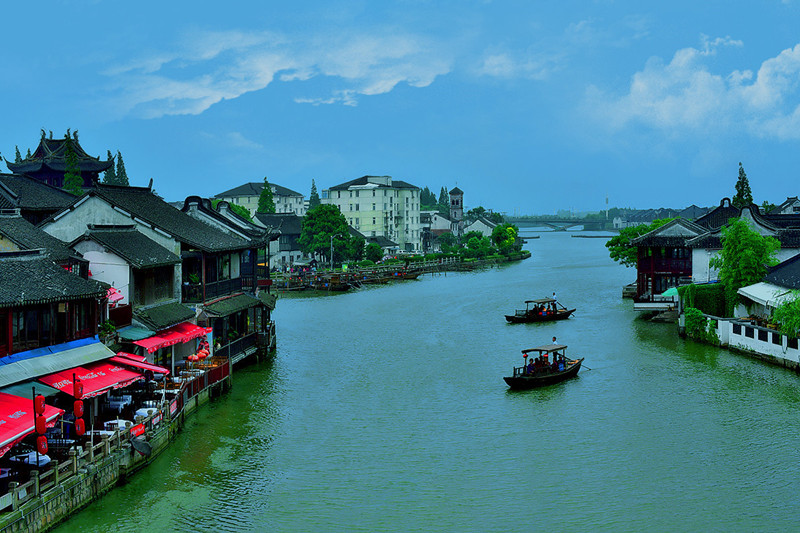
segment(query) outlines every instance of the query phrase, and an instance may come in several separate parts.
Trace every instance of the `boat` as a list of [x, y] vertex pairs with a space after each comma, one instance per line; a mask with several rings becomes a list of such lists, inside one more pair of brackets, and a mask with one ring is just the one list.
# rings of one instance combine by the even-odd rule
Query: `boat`
[[[580, 368], [584, 358], [570, 359], [565, 358], [563, 370], [553, 370], [549, 367], [539, 368], [529, 372], [527, 364], [520, 367], [514, 367], [512, 376], [504, 376], [504, 380], [511, 389], [520, 390], [530, 389], [554, 384], [576, 376]], [[555, 344], [550, 344], [521, 351], [526, 359], [531, 352], [537, 352], [537, 357], [553, 355], [554, 357], [565, 355], [567, 345]]]
[[509, 323], [520, 323], [543, 322], [565, 319], [569, 318], [576, 309], [568, 309], [553, 298], [543, 298], [541, 299], [525, 301], [526, 306], [526, 310], [516, 310], [514, 315], [505, 315], [506, 319]]

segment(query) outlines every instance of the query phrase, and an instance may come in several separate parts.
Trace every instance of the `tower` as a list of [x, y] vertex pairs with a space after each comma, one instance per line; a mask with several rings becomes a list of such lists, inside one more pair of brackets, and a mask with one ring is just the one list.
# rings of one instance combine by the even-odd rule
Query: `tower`
[[449, 191], [450, 205], [450, 210], [451, 230], [454, 235], [459, 238], [463, 235], [464, 224], [463, 221], [463, 191], [456, 187]]

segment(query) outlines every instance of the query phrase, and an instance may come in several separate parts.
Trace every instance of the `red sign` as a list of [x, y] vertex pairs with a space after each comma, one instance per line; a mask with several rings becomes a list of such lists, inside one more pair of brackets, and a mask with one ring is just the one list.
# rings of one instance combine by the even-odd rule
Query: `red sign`
[[177, 404], [177, 400], [173, 400], [170, 404], [170, 414], [173, 415], [177, 412], [178, 407]]
[[136, 436], [137, 436], [141, 435], [145, 433], [145, 426], [142, 424], [138, 424], [132, 427], [131, 427], [130, 431], [131, 435]]

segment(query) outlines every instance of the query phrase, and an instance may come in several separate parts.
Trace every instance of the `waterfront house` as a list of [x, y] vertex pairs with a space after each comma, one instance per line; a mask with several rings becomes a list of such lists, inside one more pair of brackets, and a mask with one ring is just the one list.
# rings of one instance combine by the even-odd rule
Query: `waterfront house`
[[88, 262], [66, 244], [36, 227], [20, 215], [19, 209], [0, 209], [0, 251], [7, 252], [29, 250], [41, 250], [53, 262], [65, 269], [84, 277], [88, 276]]
[[0, 209], [7, 208], [19, 209], [21, 216], [33, 224], [38, 225], [41, 221], [71, 204], [75, 200], [75, 196], [63, 190], [28, 176], [13, 174], [0, 173]]
[[480, 216], [465, 226], [464, 231], [465, 234], [473, 231], [477, 231], [485, 237], [491, 237], [493, 229], [499, 224], [495, 223], [482, 216]]
[[292, 213], [279, 213], [271, 214], [256, 213], [254, 218], [279, 237], [275, 240], [271, 240], [269, 250], [269, 269], [276, 268], [283, 270], [292, 267], [295, 263], [303, 260], [303, 254], [299, 242], [302, 229], [302, 217]]
[[24, 174], [44, 183], [60, 188], [64, 186], [64, 178], [67, 168], [67, 159], [68, 145], [71, 145], [83, 181], [82, 188], [92, 188], [98, 180], [99, 173], [109, 169], [114, 163], [113, 159], [103, 160], [88, 155], [79, 143], [77, 130], [70, 135], [69, 130], [64, 138], [54, 139], [50, 131], [50, 137], [46, 138], [44, 129], [42, 130], [39, 144], [32, 154], [17, 162], [5, 161], [8, 167], [14, 174]]
[[406, 182], [394, 179], [390, 176], [364, 176], [322, 191], [321, 202], [336, 205], [345, 217], [348, 224], [366, 237], [382, 236], [398, 244], [401, 251], [413, 252], [422, 250], [422, 227], [420, 219], [420, 189]]
[[[263, 189], [264, 182], [250, 182], [217, 194], [215, 198], [227, 201], [244, 207], [250, 211], [251, 215], [255, 215], [257, 211], [259, 198]], [[290, 213], [301, 217], [305, 215], [306, 209], [306, 203], [302, 194], [280, 185], [269, 183], [273, 197], [276, 213]]]

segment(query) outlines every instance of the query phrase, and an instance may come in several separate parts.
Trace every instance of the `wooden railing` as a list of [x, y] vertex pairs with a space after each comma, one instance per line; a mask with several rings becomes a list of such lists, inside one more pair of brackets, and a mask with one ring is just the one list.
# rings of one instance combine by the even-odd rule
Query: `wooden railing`
[[182, 285], [182, 301], [186, 303], [199, 303], [237, 292], [242, 290], [242, 278], [239, 277], [228, 280], [224, 280], [205, 284], [205, 296], [202, 284], [193, 284], [191, 283]]

